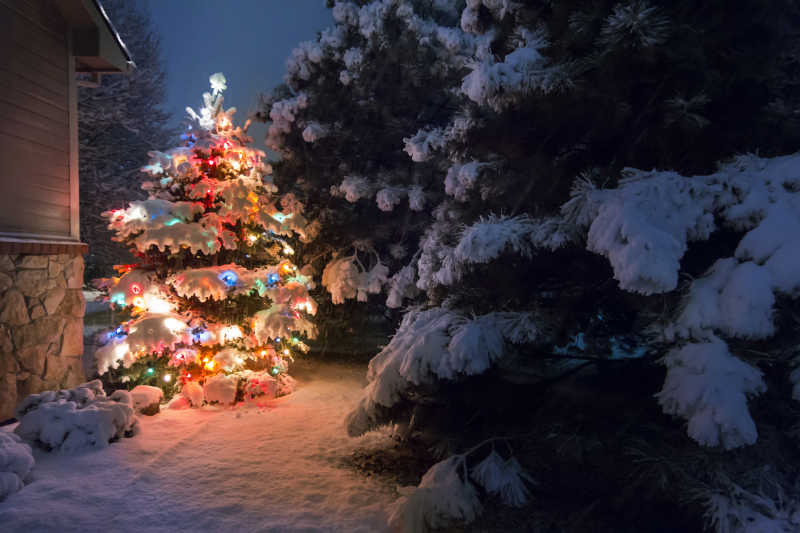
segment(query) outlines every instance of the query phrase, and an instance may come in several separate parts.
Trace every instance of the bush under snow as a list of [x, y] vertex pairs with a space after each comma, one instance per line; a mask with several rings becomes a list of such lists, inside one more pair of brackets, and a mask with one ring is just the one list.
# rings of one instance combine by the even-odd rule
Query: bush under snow
[[34, 465], [34, 460], [30, 446], [22, 441], [18, 435], [0, 429], [0, 502], [9, 495], [21, 489], [24, 482]]
[[112, 441], [133, 435], [137, 422], [134, 412], [134, 400], [129, 392], [121, 390], [116, 391], [107, 397], [98, 379], [69, 390], [48, 391], [28, 396], [17, 409], [17, 417], [21, 421], [14, 431], [26, 441], [38, 444], [50, 450], [70, 453], [85, 449], [106, 447]]

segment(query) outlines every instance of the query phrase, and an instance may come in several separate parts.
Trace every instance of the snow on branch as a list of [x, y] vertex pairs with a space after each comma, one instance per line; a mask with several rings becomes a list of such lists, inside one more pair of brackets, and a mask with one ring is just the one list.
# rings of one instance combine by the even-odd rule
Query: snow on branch
[[[445, 527], [456, 522], [467, 523], [474, 521], [483, 509], [478, 498], [480, 489], [491, 495], [499, 496], [503, 503], [510, 506], [521, 507], [529, 501], [530, 493], [526, 484], [533, 484], [534, 480], [521, 466], [515, 457], [503, 458], [494, 448], [495, 439], [489, 439], [467, 451], [450, 457], [435, 464], [424, 474], [419, 486], [400, 488], [401, 497], [393, 504], [389, 522], [396, 530], [418, 532]], [[492, 447], [489, 453], [479, 462], [472, 467], [468, 466], [467, 458], [490, 443]]]
[[179, 314], [146, 313], [129, 323], [127, 336], [115, 337], [95, 352], [95, 356], [99, 375], [105, 374], [110, 368], [117, 368], [121, 362], [125, 368], [130, 367], [137, 359], [139, 355], [147, 353], [158, 352], [168, 349], [174, 349], [176, 345], [183, 343], [190, 344], [191, 338], [189, 326]]
[[465, 115], [457, 115], [450, 124], [445, 127], [433, 128], [423, 128], [412, 136], [404, 139], [404, 151], [416, 162], [423, 162], [432, 158], [435, 152], [443, 150], [448, 147], [451, 143], [464, 142], [469, 131], [478, 125], [477, 120]]
[[178, 295], [184, 298], [195, 297], [202, 302], [210, 299], [220, 301], [233, 294], [245, 294], [256, 288], [256, 280], [262, 277], [266, 278], [266, 270], [262, 269], [252, 271], [248, 269], [235, 264], [227, 264], [222, 266], [188, 269], [178, 272], [167, 278], [166, 283], [172, 287]]
[[712, 337], [707, 342], [691, 343], [672, 351], [663, 359], [668, 369], [664, 385], [657, 397], [665, 412], [680, 416], [688, 421], [688, 435], [699, 443], [706, 446], [722, 446], [727, 449], [753, 444], [757, 438], [757, 429], [747, 407], [747, 397], [758, 395], [766, 389], [761, 372], [756, 368], [742, 361], [731, 354], [726, 343], [717, 337]]
[[451, 457], [432, 466], [424, 475], [418, 487], [407, 490], [405, 495], [398, 499], [393, 506], [389, 519], [390, 526], [399, 531], [418, 532], [445, 527], [457, 522], [470, 523], [483, 511], [476, 488], [466, 478], [466, 469], [464, 465], [464, 457], [459, 455]]
[[499, 63], [490, 56], [473, 64], [472, 70], [463, 80], [460, 91], [478, 105], [485, 106], [499, 112], [534, 92], [550, 93], [567, 84], [566, 74], [562, 68], [553, 65], [541, 52], [550, 44], [541, 32], [535, 33], [523, 28], [520, 32], [521, 45], [507, 55]]
[[389, 268], [382, 264], [375, 250], [370, 247], [366, 250], [375, 255], [375, 264], [369, 269], [362, 264], [358, 257], [357, 252], [352, 255], [331, 260], [324, 268], [321, 282], [331, 295], [333, 304], [343, 304], [347, 299], [356, 299], [361, 302], [366, 302], [369, 294], [377, 294], [381, 292], [382, 288], [388, 281]]
[[582, 189], [587, 196], [584, 204], [593, 212], [575, 215], [581, 220], [591, 220], [587, 240], [587, 249], [605, 256], [609, 259], [621, 289], [646, 295], [674, 290], [677, 286], [680, 261], [687, 248], [687, 241], [691, 239], [706, 239], [715, 228], [713, 216], [710, 212], [714, 202], [713, 191], [689, 178], [685, 178], [673, 172], [645, 172], [627, 169], [618, 189], [608, 190]]
[[753, 492], [728, 479], [723, 478], [722, 487], [702, 493], [701, 499], [706, 508], [704, 515], [708, 523], [715, 531], [723, 533], [749, 533], [772, 532], [779, 533], [797, 530], [800, 525], [800, 502], [786, 494], [780, 487], [772, 498], [761, 490]]
[[284, 136], [291, 132], [292, 125], [295, 121], [299, 112], [308, 106], [308, 95], [302, 92], [295, 96], [295, 97], [278, 101], [273, 103], [269, 113], [269, 116], [272, 122], [269, 127], [265, 143], [271, 149], [279, 151], [283, 143]]
[[655, 47], [663, 43], [668, 38], [670, 27], [670, 20], [657, 9], [644, 0], [637, 0], [629, 3], [621, 3], [615, 6], [612, 13], [605, 20], [600, 32], [599, 43], [613, 49], [642, 49]]
[[420, 292], [416, 286], [416, 270], [412, 264], [404, 267], [388, 280], [389, 288], [386, 304], [388, 308], [400, 308], [404, 299], [413, 298]]
[[514, 507], [521, 507], [529, 502], [530, 493], [525, 483], [533, 483], [533, 478], [523, 470], [517, 459], [513, 456], [506, 460], [501, 457], [493, 448], [486, 458], [471, 469], [470, 475], [473, 480], [490, 494], [500, 497], [505, 504]]
[[294, 310], [287, 304], [273, 304], [269, 309], [263, 310], [256, 313], [253, 320], [254, 325], [253, 329], [255, 338], [259, 343], [264, 344], [276, 338], [287, 337], [291, 337], [293, 333], [301, 333], [312, 339], [316, 336], [316, 327], [307, 319]]
[[528, 238], [534, 227], [534, 221], [525, 215], [513, 217], [490, 215], [480, 219], [462, 232], [460, 239], [454, 250], [453, 254], [456, 260], [465, 264], [486, 263], [496, 258], [507, 249], [524, 256], [529, 256], [531, 252], [531, 244]]
[[750, 273], [759, 278], [761, 285], [770, 284], [774, 290], [789, 293], [800, 287], [800, 256], [795, 235], [782, 229], [800, 223], [800, 154], [767, 159], [749, 155], [741, 156], [722, 166], [716, 173], [705, 176], [684, 177], [673, 172], [626, 169], [616, 189], [597, 189], [585, 181], [573, 191], [573, 198], [561, 209], [569, 220], [588, 225], [587, 249], [607, 257], [623, 290], [648, 294], [667, 292], [676, 289], [680, 262], [690, 241], [707, 239], [718, 228], [715, 219], [738, 230], [747, 230], [736, 251], [736, 258], [743, 262], [752, 259], [757, 267], [765, 267], [767, 274], [747, 266]]
[[330, 129], [317, 122], [308, 122], [302, 132], [302, 137], [305, 142], [309, 143], [313, 143], [320, 139], [321, 139], [328, 135]]
[[436, 307], [428, 310], [412, 309], [405, 314], [398, 330], [388, 345], [370, 361], [368, 372], [369, 384], [359, 405], [348, 417], [348, 431], [353, 435], [358, 435], [387, 422], [381, 418], [381, 409], [396, 404], [407, 389], [415, 385], [432, 384], [441, 379], [452, 380], [463, 376], [483, 373], [506, 352], [509, 343], [531, 342], [537, 334], [532, 318], [526, 313], [496, 312], [469, 318], [445, 308]]
[[668, 339], [677, 336], [685, 338], [703, 339], [709, 335], [711, 331], [716, 330], [732, 337], [749, 338], [765, 338], [771, 336], [775, 330], [773, 322], [773, 307], [775, 300], [772, 280], [769, 270], [752, 262], [739, 263], [735, 258], [718, 259], [704, 276], [692, 282], [683, 303], [683, 309], [676, 321], [667, 327], [666, 332]]

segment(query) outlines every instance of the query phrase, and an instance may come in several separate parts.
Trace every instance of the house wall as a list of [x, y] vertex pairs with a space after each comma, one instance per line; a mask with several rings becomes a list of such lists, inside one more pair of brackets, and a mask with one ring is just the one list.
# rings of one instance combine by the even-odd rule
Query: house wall
[[76, 107], [70, 93], [75, 89], [68, 27], [55, 8], [44, 0], [0, 0], [0, 159], [3, 163], [0, 167], [0, 235], [7, 234], [78, 240], [77, 229], [77, 159], [70, 143], [74, 135]]
[[0, 192], [0, 421], [12, 416], [17, 403], [29, 394], [76, 385], [84, 380], [81, 358], [83, 350], [83, 259], [80, 255], [86, 248], [79, 244], [78, 205], [77, 108], [70, 29], [51, 0], [0, 0]]
[[82, 291], [83, 279], [83, 258], [79, 255], [67, 254], [45, 255], [15, 254], [0, 254], [0, 421], [12, 417], [16, 406], [26, 395], [42, 391], [73, 387], [85, 380], [82, 363], [83, 345], [83, 319], [85, 302]]

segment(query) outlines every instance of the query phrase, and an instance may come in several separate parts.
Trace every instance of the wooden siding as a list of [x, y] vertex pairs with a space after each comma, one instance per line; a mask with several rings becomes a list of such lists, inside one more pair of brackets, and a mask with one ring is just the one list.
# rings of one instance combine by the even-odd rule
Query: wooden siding
[[75, 118], [74, 103], [69, 100], [73, 89], [69, 33], [66, 24], [47, 0], [0, 0], [0, 161], [4, 161], [0, 169], [0, 234], [20, 234], [77, 239], [76, 183], [74, 149], [71, 145]]

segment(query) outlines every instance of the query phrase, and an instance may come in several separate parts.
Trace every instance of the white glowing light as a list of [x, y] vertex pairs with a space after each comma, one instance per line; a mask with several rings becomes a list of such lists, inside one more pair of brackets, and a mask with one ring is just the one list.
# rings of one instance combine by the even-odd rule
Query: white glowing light
[[171, 317], [164, 319], [164, 326], [168, 329], [173, 333], [176, 333], [185, 330], [187, 326], [179, 320]]
[[221, 329], [220, 332], [220, 338], [223, 343], [232, 340], [237, 339], [242, 337], [242, 333], [241, 329], [237, 326], [228, 326]]
[[147, 218], [147, 213], [145, 209], [141, 206], [135, 206], [128, 209], [124, 216], [125, 221], [132, 220], [143, 220]]
[[[129, 349], [129, 345], [126, 343], [121, 343], [114, 348], [113, 352], [115, 359], [120, 359], [124, 357], [128, 353]], [[131, 331], [135, 331], [133, 328]]]
[[172, 375], [170, 374], [166, 374], [163, 376], [163, 380], [168, 383], [171, 381], [172, 377]]
[[161, 314], [166, 314], [172, 311], [172, 305], [166, 300], [152, 294], [146, 294], [144, 298], [144, 302], [145, 306], [149, 312]]

